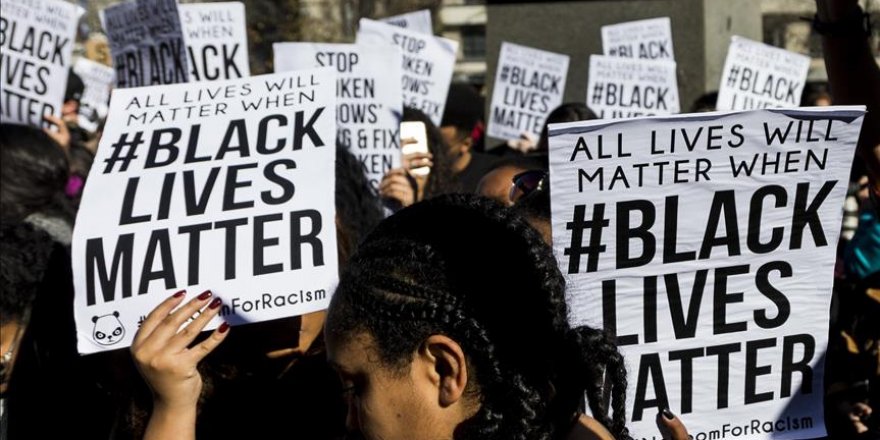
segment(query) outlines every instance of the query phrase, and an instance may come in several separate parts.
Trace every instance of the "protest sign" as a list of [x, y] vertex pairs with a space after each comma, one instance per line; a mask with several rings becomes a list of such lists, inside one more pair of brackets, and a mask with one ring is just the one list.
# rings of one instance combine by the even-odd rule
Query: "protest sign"
[[674, 61], [674, 56], [672, 39], [671, 24], [669, 17], [658, 18], [634, 21], [610, 25], [602, 26], [601, 30], [604, 55], [628, 58], [649, 59], [662, 59]]
[[572, 324], [603, 328], [615, 336], [627, 362], [627, 424], [635, 438], [656, 438], [655, 415], [663, 407], [683, 417], [694, 439], [797, 439], [823, 437], [823, 373], [835, 255], [850, 168], [864, 114], [864, 107], [830, 107], [820, 110], [760, 110], [738, 113], [711, 113], [608, 122], [596, 121], [550, 125], [553, 248], [566, 276]]
[[424, 34], [433, 35], [433, 29], [431, 11], [426, 9], [383, 18], [378, 21]]
[[568, 69], [569, 56], [504, 42], [501, 48], [491, 104], [491, 116], [488, 123], [487, 135], [502, 139], [519, 139], [523, 133], [531, 133], [536, 140], [540, 136], [546, 117], [551, 111], [562, 103]]
[[399, 47], [402, 51], [402, 85], [404, 105], [418, 109], [428, 115], [434, 124], [440, 125], [453, 72], [458, 43], [449, 39], [422, 34], [368, 19], [361, 19], [357, 39], [357, 44], [368, 45], [381, 45]]
[[72, 54], [78, 21], [85, 10], [68, 2], [53, 0], [4, 0], [0, 15], [0, 100], [0, 118], [5, 123], [20, 124], [47, 127], [42, 115], [50, 114], [60, 117], [69, 71], [72, 66]]
[[109, 117], [79, 209], [72, 248], [78, 347], [81, 354], [128, 347], [142, 319], [160, 302], [177, 289], [186, 289], [192, 295], [209, 289], [224, 302], [219, 316], [209, 325], [214, 328], [222, 319], [233, 324], [263, 321], [326, 309], [337, 275], [335, 216], [335, 72], [327, 68], [230, 80], [115, 90], [111, 100]]
[[82, 80], [84, 84], [84, 92], [81, 98], [79, 109], [78, 125], [84, 129], [92, 132], [96, 131], [99, 121], [107, 116], [110, 93], [114, 83], [114, 69], [86, 58], [79, 58], [75, 64], [73, 70]]
[[180, 18], [189, 59], [191, 81], [197, 81], [240, 78], [250, 76], [244, 4], [239, 2], [220, 2], [216, 3], [191, 3], [179, 5]]
[[640, 116], [667, 115], [678, 113], [680, 109], [675, 63], [670, 61], [630, 59], [595, 55], [591, 55], [587, 93], [587, 104], [601, 119], [616, 119]]
[[336, 103], [337, 141], [345, 146], [361, 163], [372, 188], [377, 191], [384, 174], [390, 169], [398, 167], [400, 160], [399, 127], [402, 114], [401, 68], [401, 51], [393, 47], [346, 44], [296, 43], [275, 43], [273, 47], [276, 72], [322, 67], [330, 67], [337, 71]]
[[809, 57], [733, 35], [722, 74], [717, 103], [718, 110], [743, 110], [779, 107], [798, 107], [806, 80], [810, 64]]
[[137, 87], [153, 85], [183, 83], [189, 81], [189, 68], [178, 8], [176, 0], [136, 0], [119, 3], [101, 10], [101, 21], [109, 40], [113, 62], [116, 73], [117, 88]]

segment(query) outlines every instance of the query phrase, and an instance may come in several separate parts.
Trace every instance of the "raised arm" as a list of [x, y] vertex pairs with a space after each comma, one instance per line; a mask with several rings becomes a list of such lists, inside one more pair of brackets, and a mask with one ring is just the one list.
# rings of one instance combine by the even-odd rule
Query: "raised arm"
[[834, 104], [843, 105], [866, 105], [868, 112], [864, 121], [858, 146], [857, 154], [866, 162], [875, 194], [880, 195], [880, 69], [873, 57], [865, 30], [863, 13], [856, 0], [816, 0], [817, 8], [817, 30], [822, 36], [824, 58]]
[[[229, 327], [225, 322], [205, 340], [191, 347], [190, 346], [204, 327], [220, 310], [220, 298], [211, 299], [211, 294], [208, 290], [179, 308], [186, 294], [182, 291], [171, 296], [154, 309], [143, 322], [131, 346], [131, 351], [137, 367], [153, 393], [153, 410], [144, 436], [145, 440], [175, 439], [182, 440], [195, 440], [197, 406], [202, 387], [202, 379], [197, 369], [197, 364], [225, 339]], [[183, 328], [180, 327], [200, 310], [199, 315]]]

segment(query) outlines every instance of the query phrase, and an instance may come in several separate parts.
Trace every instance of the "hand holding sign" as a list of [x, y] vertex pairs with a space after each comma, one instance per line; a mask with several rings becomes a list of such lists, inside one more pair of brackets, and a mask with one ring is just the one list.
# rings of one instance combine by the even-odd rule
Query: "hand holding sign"
[[[189, 347], [209, 321], [220, 312], [220, 298], [211, 299], [211, 291], [206, 291], [179, 308], [186, 292], [180, 291], [160, 303], [144, 320], [132, 343], [131, 352], [137, 368], [153, 392], [154, 413], [144, 438], [165, 438], [172, 433], [175, 438], [194, 438], [195, 412], [203, 384], [201, 376], [197, 369], [198, 363], [221, 343], [228, 334], [228, 324], [224, 323], [206, 339], [193, 346]], [[189, 321], [194, 315], [198, 316]]]

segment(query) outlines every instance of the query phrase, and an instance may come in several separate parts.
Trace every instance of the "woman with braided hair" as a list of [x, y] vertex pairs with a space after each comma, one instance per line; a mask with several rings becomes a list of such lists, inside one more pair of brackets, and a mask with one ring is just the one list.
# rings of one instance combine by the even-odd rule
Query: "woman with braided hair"
[[[611, 340], [598, 331], [584, 327], [573, 330], [568, 324], [564, 281], [548, 246], [523, 219], [485, 199], [458, 195], [437, 198], [414, 206], [388, 219], [368, 238], [343, 274], [329, 311], [326, 332], [329, 357], [338, 370], [349, 395], [349, 425], [370, 438], [564, 439], [577, 423], [586, 392], [594, 416], [618, 438], [629, 438], [624, 424], [625, 372], [621, 357]], [[603, 392], [603, 371], [610, 376], [612, 385], [609, 396]], [[609, 438], [608, 432], [593, 422], [600, 437]], [[468, 225], [464, 228], [450, 228], [450, 224]]]
[[[365, 240], [349, 262], [329, 308], [325, 330], [328, 359], [340, 375], [348, 404], [348, 427], [366, 439], [629, 439], [625, 423], [625, 371], [623, 360], [612, 340], [602, 330], [569, 326], [565, 294], [565, 282], [550, 249], [521, 216], [487, 199], [463, 195], [447, 195], [416, 204], [383, 221]], [[172, 313], [183, 297], [171, 297], [148, 317], [131, 347], [139, 367], [153, 390], [156, 403], [146, 438], [160, 438], [173, 432], [176, 438], [194, 438], [195, 413], [202, 382], [194, 364], [224, 339], [227, 328], [221, 328], [199, 344], [186, 350], [195, 332], [177, 333], [168, 331], [208, 301], [196, 299]], [[204, 326], [218, 308], [205, 312], [190, 325]], [[583, 415], [585, 398], [595, 419]]]

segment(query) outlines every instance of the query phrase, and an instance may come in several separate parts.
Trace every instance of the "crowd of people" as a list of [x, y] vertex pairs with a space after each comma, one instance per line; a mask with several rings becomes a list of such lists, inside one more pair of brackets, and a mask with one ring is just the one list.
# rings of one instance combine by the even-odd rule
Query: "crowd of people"
[[[76, 350], [70, 247], [78, 205], [100, 137], [77, 126], [83, 83], [71, 72], [61, 118], [45, 115], [55, 130], [0, 124], [0, 404], [0, 439], [82, 438], [87, 439], [293, 438], [316, 439], [627, 439], [626, 368], [614, 339], [601, 329], [570, 326], [565, 281], [551, 250], [550, 201], [547, 129], [537, 141], [486, 145], [483, 96], [469, 84], [452, 84], [440, 127], [418, 110], [406, 107], [402, 120], [425, 123], [429, 152], [404, 156], [400, 168], [390, 169], [374, 192], [358, 160], [342, 146], [337, 147], [335, 203], [340, 280], [328, 310], [296, 317], [200, 332], [222, 305], [210, 292], [173, 292], [143, 320], [130, 349], [80, 356]], [[880, 76], [865, 30], [854, 26], [863, 16], [855, 0], [817, 0], [816, 30], [822, 32], [829, 87], [805, 91], [803, 105], [860, 104], [868, 107], [852, 172], [835, 273], [829, 345], [826, 352], [825, 422], [832, 438], [880, 438], [880, 417], [871, 411], [880, 404]], [[663, 407], [656, 416], [659, 438], [687, 439], [686, 420]], [[547, 116], [547, 124], [595, 119], [596, 115], [583, 103], [565, 103]], [[717, 95], [707, 94], [694, 103], [691, 112], [712, 111]], [[201, 309], [202, 313], [181, 330], [182, 324]], [[428, 174], [411, 172], [429, 166]], [[504, 301], [514, 291], [517, 300]]]

